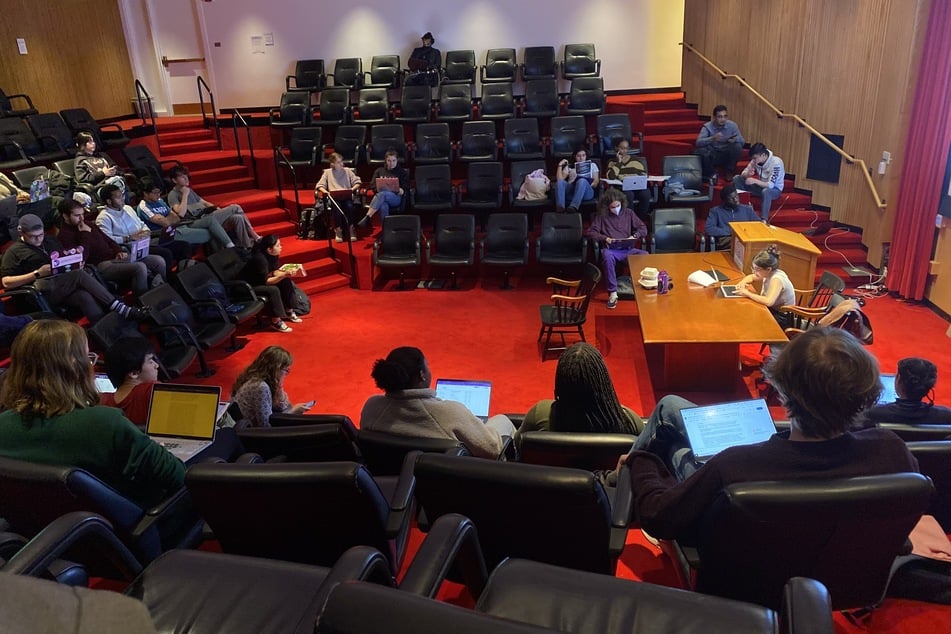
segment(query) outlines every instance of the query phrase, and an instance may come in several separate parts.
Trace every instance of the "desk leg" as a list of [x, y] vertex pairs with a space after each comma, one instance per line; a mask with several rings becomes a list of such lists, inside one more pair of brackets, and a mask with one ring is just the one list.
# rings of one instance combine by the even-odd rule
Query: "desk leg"
[[671, 343], [664, 346], [663, 374], [664, 390], [671, 391], [675, 390], [704, 392], [719, 391], [733, 391], [739, 376], [739, 345], [735, 343]]

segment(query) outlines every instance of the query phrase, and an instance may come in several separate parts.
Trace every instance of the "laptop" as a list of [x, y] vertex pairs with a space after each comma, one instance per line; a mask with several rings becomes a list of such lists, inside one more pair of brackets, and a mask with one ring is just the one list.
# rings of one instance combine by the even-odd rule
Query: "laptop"
[[742, 295], [738, 295], [734, 293], [737, 287], [736, 285], [721, 285], [719, 289], [719, 295], [729, 298], [734, 298], [743, 297]]
[[95, 382], [98, 392], [102, 394], [115, 393], [116, 388], [106, 373], [96, 373], [95, 378]]
[[880, 404], [887, 404], [894, 403], [898, 397], [895, 387], [895, 374], [882, 373], [880, 379], [884, 389], [877, 403]]
[[631, 176], [625, 176], [622, 181], [622, 191], [638, 191], [647, 189], [648, 183], [648, 175], [633, 175]]
[[156, 383], [153, 387], [146, 428], [146, 433], [154, 440], [183, 462], [187, 461], [212, 443], [216, 427], [221, 391], [220, 387], [214, 386], [165, 384]]
[[377, 177], [375, 183], [376, 191], [387, 191], [395, 193], [399, 193], [399, 178], [395, 177]]
[[436, 379], [436, 396], [441, 399], [461, 402], [477, 417], [484, 422], [488, 420], [491, 394], [491, 382], [475, 380], [445, 379]]
[[681, 415], [690, 445], [698, 461], [703, 462], [725, 449], [729, 447], [759, 443], [768, 439], [777, 431], [764, 398], [681, 409]]
[[137, 262], [143, 259], [149, 255], [149, 252], [151, 236], [139, 239], [133, 242], [129, 243], [129, 262]]
[[82, 269], [84, 258], [82, 246], [72, 249], [66, 251], [62, 254], [56, 251], [51, 251], [49, 255], [51, 259], [51, 274], [56, 275]]

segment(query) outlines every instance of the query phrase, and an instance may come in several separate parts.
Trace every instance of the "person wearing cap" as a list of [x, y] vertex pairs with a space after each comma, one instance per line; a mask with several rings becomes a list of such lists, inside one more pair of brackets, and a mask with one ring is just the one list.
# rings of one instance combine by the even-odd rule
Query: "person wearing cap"
[[19, 238], [8, 248], [0, 262], [0, 282], [5, 289], [13, 289], [32, 284], [54, 308], [63, 305], [75, 307], [91, 322], [96, 322], [110, 309], [127, 318], [140, 319], [145, 317], [144, 311], [127, 305], [118, 300], [93, 276], [80, 269], [76, 269], [53, 275], [51, 255], [62, 253], [64, 249], [57, 239], [46, 235], [42, 220], [34, 214], [25, 214], [18, 222]]
[[868, 409], [863, 416], [866, 423], [886, 422], [916, 424], [951, 424], [951, 408], [935, 405], [933, 398], [933, 389], [937, 380], [937, 366], [927, 359], [913, 357], [901, 359], [898, 363], [898, 371], [894, 379], [895, 391], [898, 397], [895, 402], [876, 405]]
[[434, 47], [434, 35], [428, 31], [421, 36], [422, 45], [413, 50], [408, 63], [411, 73], [406, 79], [406, 85], [429, 83], [432, 87], [438, 85], [442, 58], [440, 50]]
[[721, 205], [711, 209], [704, 226], [704, 233], [716, 239], [716, 250], [727, 250], [731, 249], [732, 233], [729, 222], [757, 221], [761, 220], [756, 214], [751, 205], [741, 205], [736, 185], [730, 183], [720, 190]]
[[624, 206], [626, 199], [623, 193], [614, 189], [608, 189], [600, 198], [598, 204], [599, 213], [594, 217], [587, 233], [588, 237], [601, 243], [601, 263], [609, 295], [606, 308], [615, 309], [618, 301], [616, 265], [620, 262], [626, 262], [628, 255], [648, 253], [636, 247], [637, 240], [645, 238], [647, 234], [647, 227], [634, 211]]

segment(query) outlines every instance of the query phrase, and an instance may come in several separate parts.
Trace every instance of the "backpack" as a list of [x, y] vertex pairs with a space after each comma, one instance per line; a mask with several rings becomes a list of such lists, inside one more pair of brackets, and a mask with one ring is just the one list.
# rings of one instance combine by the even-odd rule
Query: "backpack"
[[309, 207], [304, 209], [301, 214], [298, 231], [298, 237], [301, 239], [307, 239], [318, 240], [327, 239], [330, 233], [331, 219], [330, 214], [326, 209], [322, 208], [318, 209], [313, 207]]

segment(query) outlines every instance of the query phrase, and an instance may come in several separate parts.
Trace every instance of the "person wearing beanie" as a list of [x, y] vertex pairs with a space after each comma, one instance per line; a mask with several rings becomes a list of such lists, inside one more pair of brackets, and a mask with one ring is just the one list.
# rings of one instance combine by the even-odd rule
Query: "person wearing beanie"
[[422, 84], [438, 85], [442, 59], [440, 50], [433, 46], [435, 40], [433, 34], [428, 31], [421, 36], [422, 45], [413, 50], [408, 62], [410, 72], [405, 81], [405, 85]]

